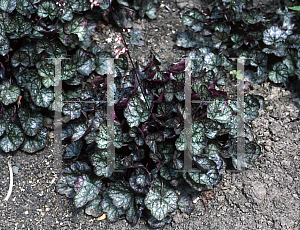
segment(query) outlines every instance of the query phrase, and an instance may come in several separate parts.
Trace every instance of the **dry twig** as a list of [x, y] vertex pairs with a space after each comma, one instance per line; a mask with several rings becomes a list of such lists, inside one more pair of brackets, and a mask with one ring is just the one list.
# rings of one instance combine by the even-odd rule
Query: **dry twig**
[[12, 193], [13, 183], [13, 172], [11, 164], [11, 160], [9, 157], [8, 164], [10, 175], [10, 182], [9, 189], [7, 195], [4, 200], [4, 201], [8, 201]]

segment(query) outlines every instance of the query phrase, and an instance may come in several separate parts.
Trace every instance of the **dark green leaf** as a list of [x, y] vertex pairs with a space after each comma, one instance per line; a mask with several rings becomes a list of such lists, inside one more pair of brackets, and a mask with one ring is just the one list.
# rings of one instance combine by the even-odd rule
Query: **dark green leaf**
[[78, 124], [75, 128], [75, 131], [73, 135], [72, 134], [72, 139], [73, 141], [77, 141], [83, 137], [87, 129], [87, 128], [86, 124], [82, 123]]
[[63, 127], [62, 132], [62, 140], [65, 140], [66, 137], [71, 136], [74, 134], [75, 130], [76, 124], [72, 123], [68, 123], [67, 125]]
[[47, 136], [47, 129], [45, 128], [43, 128], [39, 130], [36, 135], [32, 137], [26, 136], [26, 139], [24, 144], [22, 145], [21, 150], [22, 150], [28, 153], [33, 153], [38, 151], [42, 149], [46, 146]]
[[295, 74], [296, 70], [296, 68], [295, 68], [297, 63], [296, 62], [298, 59], [298, 55], [299, 57], [300, 53], [298, 50], [299, 56], [297, 53], [295, 49], [287, 49], [286, 51], [287, 53], [287, 57], [283, 60], [283, 64], [285, 64], [287, 66], [288, 70], [289, 76], [293, 76]]
[[129, 209], [131, 204], [133, 201], [134, 197], [129, 186], [130, 185], [123, 181], [120, 181], [116, 183], [111, 185], [108, 190], [108, 193], [110, 197], [113, 201], [113, 204], [118, 208], [124, 208], [122, 209], [127, 210]]
[[3, 115], [3, 110], [1, 109], [2, 110], [1, 113], [2, 116], [1, 116], [6, 122], [7, 123], [12, 122], [10, 123], [14, 123], [17, 118], [17, 113], [15, 107], [11, 106], [12, 107], [5, 108], [4, 113]]
[[148, 0], [144, 2], [142, 2], [144, 3], [139, 6], [141, 6], [140, 11], [140, 16], [143, 17], [144, 17], [145, 13], [148, 17], [148, 18], [152, 19], [156, 18], [155, 12], [156, 14], [157, 8], [156, 10], [157, 1], [154, 1]]
[[48, 17], [53, 21], [55, 17], [56, 17], [58, 13], [58, 9], [54, 2], [49, 0], [45, 0], [47, 1], [42, 1], [40, 4], [39, 2], [37, 14], [42, 18], [44, 18]]
[[1, 117], [0, 120], [0, 135], [1, 137], [4, 133], [6, 128], [6, 124], [5, 119], [4, 121]]
[[103, 200], [101, 202], [101, 206], [103, 210], [107, 215], [108, 220], [112, 222], [117, 221], [120, 216], [121, 215], [125, 213], [126, 212], [122, 209], [118, 208], [114, 205], [112, 200], [109, 196], [107, 191], [104, 191], [103, 194]]
[[144, 143], [144, 138], [143, 134], [140, 129], [136, 127], [132, 127], [131, 129], [130, 127], [129, 135], [134, 138], [135, 141], [138, 146], [142, 146]]
[[255, 74], [255, 84], [257, 84], [261, 83], [266, 80], [266, 79], [268, 76], [267, 72], [267, 68], [266, 67], [262, 67], [258, 66], [257, 71]]
[[109, 73], [109, 71], [111, 68], [110, 64], [112, 63], [107, 59], [111, 58], [110, 54], [106, 53], [97, 53], [97, 55], [95, 59], [96, 68], [95, 71], [100, 75]]
[[179, 177], [181, 175], [180, 173], [175, 171], [176, 170], [177, 170], [173, 164], [169, 165], [167, 165], [162, 167], [161, 169], [160, 167], [160, 173], [161, 177], [167, 180], [172, 180]]
[[39, 88], [39, 87], [34, 81], [31, 85], [31, 96], [36, 105], [39, 106], [46, 108], [50, 106], [51, 101], [53, 101], [54, 97], [54, 92], [49, 88], [44, 88], [46, 87]]
[[244, 97], [245, 107], [245, 121], [246, 123], [254, 119], [259, 115], [258, 111], [260, 107], [260, 104], [258, 100], [252, 95], [248, 95]]
[[209, 69], [207, 70], [213, 70], [216, 74], [217, 68], [217, 67], [222, 65], [222, 59], [221, 57], [216, 55], [213, 53], [207, 53], [209, 54], [205, 55], [204, 60], [204, 67], [207, 68]]
[[22, 108], [18, 110], [18, 115], [23, 129], [26, 135], [33, 136], [34, 136], [37, 134], [38, 130], [42, 128], [43, 126], [43, 115], [40, 113], [31, 113], [26, 109], [22, 109]]
[[[204, 172], [202, 171], [207, 171], [211, 169], [215, 168], [215, 166], [212, 161], [208, 158], [207, 157], [203, 157], [202, 154], [197, 154], [201, 156], [196, 156], [198, 155], [193, 156], [194, 163], [196, 164], [197, 168], [200, 168], [202, 173]], [[190, 175], [191, 177], [191, 174]]]
[[[190, 177], [188, 172], [184, 172], [186, 173], [183, 173], [183, 177], [188, 184], [195, 190], [197, 191], [201, 191], [206, 187], [204, 186], [206, 185], [197, 183], [192, 179], [190, 178], [192, 177]], [[198, 170], [200, 169], [196, 169], [194, 170]]]
[[64, 31], [66, 34], [70, 34], [72, 33], [77, 35], [79, 39], [79, 41], [83, 41], [85, 36], [87, 33], [87, 24], [88, 22], [86, 18], [78, 15], [74, 16], [73, 20], [64, 24]]
[[82, 140], [78, 140], [78, 141], [72, 143], [68, 145], [67, 144], [66, 151], [66, 152], [63, 157], [65, 159], [70, 159], [75, 157], [76, 158], [80, 155], [83, 144]]
[[234, 49], [236, 49], [243, 45], [244, 39], [245, 38], [241, 35], [235, 34], [230, 37], [231, 39], [235, 44], [233, 46]]
[[275, 83], [281, 83], [287, 79], [289, 74], [288, 72], [288, 68], [285, 64], [278, 62], [276, 63], [275, 63], [273, 67], [273, 71], [270, 71], [268, 76], [270, 80], [274, 82]]
[[24, 140], [24, 135], [22, 131], [17, 125], [13, 123], [10, 123], [6, 125], [6, 128], [5, 133], [0, 141], [0, 147], [4, 152], [8, 152], [15, 151], [21, 146]]
[[83, 206], [88, 202], [96, 198], [100, 190], [95, 185], [91, 183], [90, 179], [85, 175], [82, 176], [80, 175], [75, 183], [74, 189], [75, 187], [76, 194], [74, 198], [74, 202], [76, 207], [78, 208]]
[[196, 46], [197, 44], [197, 43], [194, 38], [193, 32], [188, 30], [186, 30], [186, 31], [179, 34], [177, 38], [177, 40], [176, 42], [177, 46], [185, 48], [191, 48]]
[[129, 209], [126, 212], [126, 219], [130, 222], [134, 224], [136, 224], [140, 218], [142, 214], [142, 210], [138, 209], [137, 206], [133, 200], [132, 202]]
[[91, 73], [96, 67], [94, 58], [83, 50], [82, 49], [78, 49], [76, 52], [75, 56], [74, 56], [72, 61], [77, 64], [77, 71], [84, 76], [89, 76]]
[[195, 32], [200, 31], [201, 31], [204, 26], [204, 24], [200, 21], [202, 20], [202, 16], [198, 9], [193, 9], [188, 11], [187, 11], [183, 14], [182, 19], [183, 24], [191, 27]]
[[12, 66], [15, 67], [19, 66], [20, 64], [25, 67], [27, 67], [30, 63], [30, 59], [29, 54], [28, 56], [26, 52], [23, 52], [19, 50], [17, 50], [12, 57], [11, 62]]
[[71, 21], [73, 18], [74, 14], [72, 13], [72, 9], [70, 5], [66, 5], [68, 6], [64, 6], [64, 8], [60, 8], [63, 10], [60, 10], [59, 15], [60, 13], [60, 20], [64, 21], [62, 22], [67, 21]]
[[154, 153], [156, 153], [156, 142], [160, 142], [164, 141], [164, 136], [162, 132], [156, 132], [154, 133], [148, 134], [145, 139], [145, 142]]
[[213, 161], [216, 165], [219, 172], [220, 173], [222, 173], [224, 171], [226, 164], [222, 157], [220, 155], [221, 151], [219, 147], [215, 144], [209, 144], [207, 148], [205, 149], [205, 153], [209, 154], [208, 155], [208, 158]]
[[145, 199], [145, 203], [146, 207], [150, 210], [152, 215], [158, 220], [163, 220], [168, 214], [169, 213], [173, 211], [177, 208], [178, 195], [176, 193], [173, 189], [159, 187], [152, 190], [146, 195]]
[[[79, 12], [84, 11], [90, 10], [91, 8], [90, 2], [88, 1], [69, 0], [65, 0], [63, 1], [67, 4], [65, 5], [71, 6], [72, 10], [75, 11]], [[99, 0], [99, 5], [103, 4], [100, 1]], [[109, 0], [104, 0], [104, 2], [106, 2]]]
[[124, 111], [124, 116], [126, 119], [130, 127], [139, 126], [140, 122], [144, 122], [149, 119], [150, 114], [150, 110], [146, 107], [152, 105], [153, 96], [152, 95], [148, 95], [146, 99], [146, 100], [140, 93], [141, 97], [131, 97], [127, 103], [127, 107]]
[[102, 198], [99, 194], [95, 199], [91, 201], [86, 205], [85, 212], [88, 215], [90, 215], [94, 217], [98, 217], [102, 216], [103, 212], [101, 205]]
[[[98, 33], [95, 30], [97, 26], [97, 22], [95, 21], [88, 20], [88, 22], [86, 28], [86, 32], [82, 32], [83, 40], [79, 42], [79, 47], [85, 50], [90, 49], [88, 48], [92, 45], [93, 39], [91, 39], [92, 36], [96, 33]], [[77, 34], [79, 37], [78, 33]]]
[[59, 38], [63, 45], [64, 45], [70, 48], [70, 49], [74, 49], [79, 42], [79, 39], [77, 35], [75, 34], [66, 34], [63, 32], [63, 28], [60, 28]]
[[72, 78], [71, 78], [67, 80], [63, 81], [67, 84], [70, 85], [81, 85], [83, 84], [84, 76], [79, 74], [74, 75]]
[[66, 176], [63, 174], [61, 174], [58, 179], [56, 186], [56, 190], [59, 194], [63, 195], [67, 195], [65, 196], [69, 198], [74, 198], [75, 194], [75, 191], [73, 187], [71, 187], [68, 185]]
[[220, 123], [226, 123], [230, 122], [232, 114], [232, 112], [231, 108], [224, 103], [218, 100], [217, 100], [213, 103], [209, 104], [208, 108], [207, 109], [207, 117]]
[[10, 43], [8, 39], [7, 38], [7, 37], [0, 35], [0, 53], [3, 57], [4, 56], [9, 52], [10, 48]]
[[264, 48], [263, 51], [264, 52], [269, 54], [272, 53], [279, 57], [287, 56], [286, 55], [286, 49], [287, 45], [282, 42], [277, 42], [279, 43], [275, 43], [274, 49], [273, 47], [271, 48]]
[[94, 171], [97, 176], [101, 176], [110, 177], [112, 174], [112, 172], [109, 172], [107, 166], [107, 158], [106, 160], [107, 154], [106, 150], [101, 150], [103, 151], [99, 151], [93, 154], [91, 158], [91, 162], [94, 167]]
[[99, 1], [99, 6], [102, 10], [106, 10], [110, 5], [112, 1], [113, 0], [104, 0], [100, 2]]
[[[100, 149], [106, 149], [109, 144], [107, 140], [107, 128], [106, 121], [99, 126], [99, 130], [97, 135], [95, 139], [97, 144], [97, 147]], [[121, 148], [123, 143], [123, 137], [122, 130], [120, 126], [116, 120], [115, 122], [114, 129], [115, 131], [114, 142], [113, 142], [115, 147], [117, 148]]]
[[263, 67], [267, 66], [268, 56], [264, 53], [263, 53], [258, 50], [252, 50], [251, 54], [250, 52], [250, 57], [252, 58], [250, 62], [251, 65], [257, 67]]
[[165, 159], [165, 163], [167, 163], [172, 160], [174, 154], [175, 146], [172, 144], [166, 141], [162, 141], [164, 142], [158, 142], [157, 145], [157, 149], [158, 153], [159, 153], [163, 154]]
[[45, 87], [48, 88], [51, 86], [54, 86], [55, 68], [55, 64], [54, 66], [53, 60], [45, 59], [47, 60], [41, 60], [40, 62], [36, 63], [36, 68], [37, 66], [38, 73], [42, 78], [42, 82]]
[[166, 223], [171, 223], [172, 221], [172, 217], [168, 216], [161, 220], [157, 220], [156, 218], [151, 215], [148, 220], [148, 224], [149, 224], [151, 228], [159, 228], [163, 227]]
[[165, 99], [167, 102], [171, 102], [173, 100], [175, 91], [174, 87], [175, 87], [174, 83], [173, 81], [169, 81], [164, 87], [165, 87], [164, 95]]
[[90, 173], [91, 168], [84, 162], [82, 163], [77, 161], [71, 165], [70, 168], [66, 168], [64, 169], [62, 174], [60, 175], [57, 183], [56, 190], [57, 191], [61, 194], [65, 194], [67, 197], [72, 198], [75, 196], [74, 184], [77, 180], [77, 177], [82, 174]]
[[[250, 168], [250, 166], [252, 166], [257, 158], [261, 153], [261, 150], [259, 145], [253, 142], [248, 142], [250, 143], [246, 143], [245, 150], [245, 154], [243, 154], [243, 160], [241, 166], [243, 168]], [[233, 166], [237, 169], [237, 161], [236, 150], [235, 153], [232, 157]]]
[[[39, 39], [36, 44], [36, 50], [38, 54], [42, 53], [44, 51], [52, 57], [65, 57], [66, 55], [66, 50], [65, 48], [59, 40], [55, 40], [50, 42], [48, 39]], [[54, 63], [54, 60], [48, 59], [53, 63]], [[48, 63], [50, 63], [49, 61]]]
[[147, 185], [148, 186], [151, 184], [149, 176], [146, 171], [142, 168], [137, 168], [135, 171], [135, 175], [133, 175], [129, 178], [129, 182], [130, 186], [135, 192], [140, 193], [146, 194], [148, 191]]
[[270, 28], [265, 30], [263, 33], [263, 42], [267, 45], [272, 45], [278, 42], [285, 41], [285, 40], [287, 37], [287, 35], [285, 31], [280, 29], [277, 25], [270, 27]]
[[[206, 139], [204, 129], [204, 125], [201, 123], [193, 122], [191, 126], [192, 130], [192, 136], [191, 145], [189, 148], [190, 151], [194, 154], [200, 154], [205, 146], [206, 146]], [[187, 148], [187, 144], [185, 138], [185, 131], [181, 132], [179, 137], [176, 141], [175, 145], [178, 151], [183, 151]]]
[[295, 35], [291, 35], [289, 38], [289, 43], [294, 44], [292, 45], [296, 48], [299, 48], [300, 46], [300, 34], [293, 34]]
[[11, 27], [13, 31], [12, 32], [8, 37], [11, 39], [17, 39], [23, 37], [23, 36], [31, 34], [32, 28], [32, 27], [31, 23], [26, 20], [23, 15], [16, 14], [13, 18], [11, 22], [12, 27]]
[[70, 119], [73, 120], [80, 117], [81, 113], [82, 105], [82, 103], [76, 102], [73, 103], [71, 102], [67, 103], [64, 103], [62, 110], [63, 114], [66, 115], [70, 116]]
[[244, 22], [247, 23], [251, 24], [255, 24], [263, 20], [263, 16], [261, 12], [260, 13], [258, 9], [255, 9], [251, 10], [248, 11], [248, 10], [243, 11], [241, 15]]
[[219, 48], [223, 42], [229, 41], [228, 40], [228, 36], [226, 32], [221, 32], [217, 31], [213, 33], [212, 38], [213, 43], [214, 47]]
[[118, 67], [121, 72], [127, 71], [128, 69], [128, 60], [126, 54], [121, 54], [118, 59], [115, 59], [115, 66]]
[[91, 143], [95, 142], [96, 137], [97, 133], [97, 132], [91, 130], [89, 133], [84, 136], [84, 138], [87, 144], [91, 144]]
[[[70, 79], [77, 74], [76, 69], [77, 71], [77, 67], [75, 63], [70, 60], [63, 60], [61, 64], [61, 72], [62, 78], [60, 79], [64, 80], [68, 80]], [[83, 57], [82, 60], [83, 62]]]
[[8, 105], [16, 102], [18, 99], [21, 92], [18, 86], [14, 85], [15, 84], [10, 84], [10, 82], [8, 81], [4, 81], [0, 86], [0, 100], [4, 105]]
[[213, 139], [214, 139], [219, 132], [220, 129], [222, 129], [222, 125], [216, 121], [209, 119], [205, 119], [203, 122], [203, 123], [205, 127], [205, 134], [208, 138]]
[[188, 173], [190, 177], [194, 182], [198, 184], [211, 185], [216, 185], [220, 180], [218, 173], [216, 169], [212, 169], [205, 173], [201, 172], [190, 172]]
[[17, 0], [0, 0], [0, 9], [6, 12], [11, 13], [14, 11], [17, 5]]

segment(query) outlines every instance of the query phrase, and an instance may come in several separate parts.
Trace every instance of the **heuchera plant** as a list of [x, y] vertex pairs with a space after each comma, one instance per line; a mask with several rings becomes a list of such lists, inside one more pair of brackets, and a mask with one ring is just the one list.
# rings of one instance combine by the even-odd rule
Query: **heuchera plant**
[[[197, 172], [178, 172], [184, 167], [184, 151], [187, 147], [184, 135], [184, 116], [185, 98], [184, 94], [185, 66], [184, 60], [163, 71], [160, 70], [161, 59], [152, 51], [148, 60], [144, 63], [133, 62], [125, 46], [116, 53], [120, 59], [115, 59], [114, 82], [116, 86], [115, 97], [115, 139], [110, 144], [107, 140], [107, 105], [103, 103], [65, 103], [62, 108], [63, 122], [62, 142], [66, 145], [63, 157], [68, 165], [58, 179], [56, 191], [73, 199], [76, 207], [85, 209], [86, 214], [98, 217], [105, 213], [109, 221], [115, 221], [123, 215], [131, 224], [136, 224], [141, 216], [145, 217], [151, 227], [160, 227], [170, 222], [177, 210], [190, 214], [193, 210], [193, 197], [219, 183], [226, 167], [237, 167], [236, 141], [236, 105], [231, 103], [219, 103], [228, 97], [219, 87], [226, 84], [227, 73], [235, 69], [235, 62], [230, 57], [253, 57], [246, 61], [246, 79], [254, 84], [264, 81], [267, 77], [276, 83], [284, 82], [290, 77], [299, 76], [299, 35], [292, 35], [296, 25], [289, 10], [278, 11], [278, 17], [268, 20], [256, 9], [250, 9], [247, 2], [216, 1], [215, 7], [202, 13], [197, 8], [184, 13], [182, 22], [191, 29], [178, 36], [177, 45], [186, 48], [198, 48], [188, 54], [192, 61], [192, 99], [216, 102], [209, 104], [192, 104], [192, 111], [192, 166]], [[107, 75], [110, 63], [105, 59], [113, 56], [102, 51], [92, 39], [99, 17], [107, 23], [112, 21], [121, 28], [131, 28], [134, 15], [154, 19], [158, 2], [149, 0], [117, 1], [62, 0], [58, 1], [2, 0], [0, 6], [0, 23], [1, 27], [0, 42], [0, 100], [1, 104], [0, 123], [0, 149], [6, 153], [20, 149], [31, 154], [45, 147], [48, 129], [53, 129], [54, 105], [54, 82], [55, 66], [52, 57], [69, 57], [61, 61], [63, 86], [62, 93], [63, 101], [107, 101]], [[249, 126], [245, 124], [246, 141], [245, 168], [249, 167], [260, 153], [260, 148], [256, 143]], [[245, 123], [257, 118], [261, 99], [248, 93], [245, 97]], [[123, 172], [107, 172], [107, 147], [115, 145], [115, 168]], [[128, 58], [133, 67], [129, 68]], [[273, 58], [277, 63], [269, 62]], [[267, 74], [271, 64], [272, 70]]]
[[269, 19], [258, 9], [253, 8], [253, 1], [236, 1], [224, 0], [218, 2], [211, 10], [207, 9], [202, 13], [197, 9], [188, 10], [183, 15], [183, 24], [190, 28], [179, 35], [176, 42], [178, 46], [185, 48], [193, 48], [208, 47], [221, 58], [226, 59], [223, 65], [226, 70], [226, 62], [231, 58], [239, 57], [252, 58], [245, 61], [245, 79], [252, 84], [260, 83], [268, 79], [275, 83], [282, 83], [285, 85], [289, 82], [294, 82], [300, 80], [299, 45], [300, 34], [293, 34], [293, 31], [299, 28], [299, 20], [295, 17], [293, 12], [288, 11], [287, 7], [283, 10], [279, 9], [276, 15]]

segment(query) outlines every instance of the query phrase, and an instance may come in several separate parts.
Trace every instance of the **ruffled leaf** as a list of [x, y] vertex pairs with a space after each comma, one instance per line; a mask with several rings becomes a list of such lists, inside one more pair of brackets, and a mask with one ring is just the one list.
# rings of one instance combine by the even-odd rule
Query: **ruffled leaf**
[[30, 136], [34, 136], [37, 134], [38, 130], [42, 128], [44, 123], [43, 122], [43, 115], [40, 113], [31, 113], [26, 109], [19, 109], [18, 112], [19, 119], [23, 129], [26, 135]]
[[150, 210], [152, 215], [158, 220], [163, 220], [170, 212], [174, 211], [177, 207], [178, 196], [173, 189], [159, 187], [152, 190], [146, 195], [145, 199], [145, 203], [146, 207]]
[[8, 81], [4, 81], [0, 86], [0, 100], [4, 105], [8, 105], [16, 102], [18, 99], [21, 92], [18, 86], [14, 85], [15, 84], [10, 84], [10, 82]]
[[70, 144], [66, 147], [66, 151], [63, 157], [65, 159], [77, 158], [80, 155], [82, 147], [83, 147], [83, 143], [82, 140], [79, 140]]
[[283, 63], [282, 63], [276, 62], [273, 67], [273, 71], [270, 71], [268, 76], [270, 80], [274, 82], [275, 83], [281, 83], [285, 81], [288, 77], [289, 75], [288, 71], [288, 67]]
[[285, 31], [280, 29], [278, 26], [273, 26], [268, 29], [266, 29], [263, 33], [263, 42], [267, 45], [272, 45], [278, 42], [280, 42], [285, 41], [285, 40], [287, 37], [287, 35]]
[[232, 114], [232, 111], [230, 107], [218, 100], [214, 101], [216, 102], [210, 104], [207, 109], [207, 117], [220, 123], [226, 123], [230, 122]]
[[26, 152], [29, 153], [34, 153], [44, 148], [45, 148], [47, 139], [47, 129], [45, 128], [43, 128], [39, 130], [36, 135], [32, 137], [26, 136], [26, 139], [24, 144], [22, 145], [21, 150]]
[[0, 147], [4, 152], [8, 152], [15, 151], [21, 146], [24, 140], [24, 135], [22, 131], [17, 125], [13, 123], [10, 123], [6, 125], [6, 128], [5, 133], [2, 137], [0, 141]]
[[74, 189], [75, 187], [76, 194], [74, 198], [74, 203], [77, 208], [84, 206], [86, 203], [96, 198], [100, 190], [99, 188], [92, 183], [91, 182], [89, 178], [85, 175], [82, 176], [80, 175], [75, 183]]

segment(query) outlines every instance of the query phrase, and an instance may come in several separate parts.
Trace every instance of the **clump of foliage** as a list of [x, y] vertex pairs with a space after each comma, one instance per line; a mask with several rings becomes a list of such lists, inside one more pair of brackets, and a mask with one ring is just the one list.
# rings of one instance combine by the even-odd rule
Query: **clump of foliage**
[[[268, 79], [275, 83], [282, 83], [286, 85], [288, 81], [295, 82], [296, 78], [300, 79], [299, 49], [300, 45], [299, 41], [300, 35], [292, 33], [299, 28], [299, 20], [295, 17], [293, 12], [288, 11], [287, 7], [283, 10], [279, 9], [275, 15], [264, 15], [259, 9], [253, 8], [252, 1], [240, 1], [236, 2], [228, 0], [218, 1], [212, 9], [201, 12], [197, 9], [188, 10], [183, 15], [183, 24], [191, 28], [180, 34], [177, 39], [177, 45], [184, 48], [192, 48], [209, 47], [220, 58], [226, 59], [238, 57], [252, 58], [245, 61], [245, 79], [252, 84], [260, 83]], [[226, 62], [223, 62], [223, 65], [226, 69]]]
[[[180, 35], [177, 44], [185, 48], [200, 48], [190, 53], [189, 57], [194, 58], [192, 62], [192, 98], [216, 102], [209, 104], [192, 104], [192, 140], [191, 151], [192, 167], [198, 171], [184, 171], [184, 151], [187, 147], [184, 141], [184, 103], [185, 61], [172, 65], [165, 71], [160, 70], [161, 59], [153, 51], [146, 63], [133, 63], [128, 53], [122, 54], [115, 61], [114, 82], [116, 86], [115, 99], [115, 139], [110, 144], [107, 140], [107, 105], [102, 103], [67, 103], [62, 106], [63, 124], [62, 142], [66, 145], [63, 157], [68, 165], [58, 179], [57, 192], [73, 199], [76, 207], [84, 207], [86, 214], [98, 217], [105, 213], [109, 221], [117, 221], [123, 214], [131, 224], [136, 224], [143, 214], [151, 227], [160, 227], [170, 222], [177, 209], [188, 214], [193, 211], [192, 197], [210, 188], [219, 183], [226, 167], [237, 167], [236, 141], [236, 105], [229, 103], [218, 103], [227, 98], [227, 94], [220, 90], [220, 86], [225, 85], [227, 73], [235, 68], [234, 61], [228, 58], [235, 56], [253, 57], [252, 61], [245, 61], [250, 68], [246, 76], [252, 83], [262, 82], [267, 76], [276, 83], [283, 82], [287, 76], [299, 75], [299, 35], [291, 35], [295, 25], [292, 21], [292, 14], [286, 10], [278, 12], [282, 25], [273, 25], [273, 20], [265, 20], [260, 12], [255, 9], [249, 10], [246, 3], [234, 4], [229, 1], [217, 2], [216, 6], [203, 14], [195, 9], [184, 13], [183, 23], [192, 29]], [[52, 57], [69, 57], [61, 61], [63, 86], [62, 93], [63, 101], [107, 101], [107, 75], [110, 68], [107, 58], [113, 56], [100, 50], [95, 41], [91, 40], [99, 19], [113, 23], [122, 28], [130, 28], [134, 17], [155, 18], [157, 1], [134, 0], [102, 1], [92, 4], [85, 0], [43, 1], [21, 0], [1, 0], [0, 23], [1, 27], [0, 42], [0, 101], [1, 105], [0, 124], [0, 149], [5, 152], [20, 150], [31, 153], [41, 150], [46, 145], [47, 129], [53, 129], [54, 105], [54, 76], [55, 68]], [[245, 127], [246, 159], [244, 167], [249, 167], [261, 152], [247, 123]], [[245, 119], [246, 123], [257, 117], [260, 104], [257, 97], [248, 93], [245, 97]], [[115, 168], [121, 172], [107, 172], [107, 147], [115, 145]], [[275, 64], [268, 76], [268, 57], [283, 58], [283, 63]], [[129, 59], [133, 67], [129, 67]]]
[[[87, 0], [61, 0], [57, 1], [47, 0], [11, 0], [2, 0], [0, 4], [0, 23], [1, 27], [0, 36], [0, 104], [1, 108], [0, 119], [0, 149], [5, 152], [11, 152], [19, 149], [29, 153], [33, 153], [45, 147], [47, 132], [47, 128], [53, 128], [54, 106], [54, 74], [55, 70], [54, 61], [49, 58], [66, 57], [71, 59], [62, 62], [63, 95], [65, 100], [73, 96], [87, 79], [104, 73], [103, 64], [99, 59], [108, 56], [101, 51], [96, 42], [91, 39], [91, 35], [95, 33], [98, 20], [108, 21], [108, 15], [112, 16], [120, 27], [129, 26], [135, 11], [142, 17], [146, 15], [150, 18], [155, 18], [156, 2], [136, 0], [130, 4], [123, 1], [102, 0], [91, 11], [91, 3]], [[63, 107], [63, 114], [68, 115], [64, 118], [64, 122], [80, 117], [85, 107], [80, 104], [68, 104]], [[73, 95], [69, 94], [72, 90]]]

